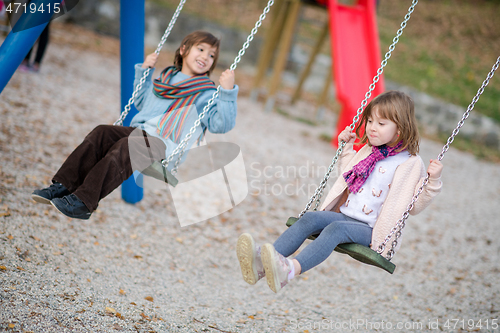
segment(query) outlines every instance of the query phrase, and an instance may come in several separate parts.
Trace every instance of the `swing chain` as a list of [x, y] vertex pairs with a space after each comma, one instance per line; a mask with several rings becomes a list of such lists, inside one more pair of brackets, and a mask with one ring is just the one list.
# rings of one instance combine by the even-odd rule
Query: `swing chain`
[[[180, 154], [177, 159], [171, 172], [174, 176], [177, 172], [177, 169], [179, 165], [185, 150], [189, 141], [196, 130], [197, 127], [200, 126], [202, 120], [210, 108], [214, 103], [220, 92], [220, 84], [217, 89], [213, 94], [212, 97], [207, 103], [187, 135], [169, 156], [161, 162], [166, 169], [176, 154]], [[231, 66], [230, 65], [230, 70], [235, 70], [246, 50], [249, 46], [254, 37], [266, 16], [267, 13], [269, 13], [271, 7], [274, 3], [274, 0], [269, 0], [267, 4], [251, 32], [244, 43], [238, 54], [235, 58]]]
[[[385, 238], [383, 243], [379, 245], [377, 252], [380, 254], [385, 250], [386, 245], [393, 235], [396, 235], [391, 245], [391, 249], [387, 253], [387, 259], [391, 260], [395, 253], [395, 249], [398, 243], [398, 240], [402, 233], [402, 231], [405, 226], [405, 220], [409, 217], [409, 213], [413, 208], [415, 203], [418, 199], [419, 195], [423, 192], [423, 188], [428, 184], [429, 179], [429, 175], [427, 175], [417, 192], [413, 197], [411, 202], [401, 218], [391, 230], [391, 232]], [[460, 129], [478, 101], [484, 90], [500, 65], [500, 55], [495, 63], [475, 95], [461, 119], [443, 147], [442, 151], [437, 158], [440, 162], [448, 150], [450, 145], [458, 134]]]
[[241, 58], [245, 53], [246, 49], [248, 48], [250, 43], [254, 38], [259, 28], [261, 27], [262, 23], [266, 17], [266, 16], [269, 12], [271, 7], [274, 3], [274, 0], [270, 0], [265, 8], [259, 18], [247, 39], [243, 45], [242, 49], [238, 52], [238, 54], [233, 63], [230, 67], [230, 71], [236, 69], [237, 65], [241, 60]]
[[454, 140], [455, 137], [458, 133], [460, 129], [463, 125], [465, 121], [469, 116], [470, 113], [479, 99], [480, 95], [483, 93], [484, 89], [489, 83], [495, 72], [498, 68], [500, 64], [500, 55], [496, 62], [493, 66], [491, 70], [488, 74], [486, 78], [483, 82], [477, 93], [468, 107], [462, 118], [458, 123], [456, 128], [453, 130], [452, 134], [448, 139], [446, 143], [443, 148], [442, 152], [439, 154], [438, 159], [441, 161], [445, 154], [448, 150], [450, 145]]
[[411, 203], [408, 205], [406, 210], [396, 224], [391, 230], [377, 250], [377, 253], [382, 254], [385, 249], [387, 242], [391, 239], [394, 234], [396, 238], [393, 240], [391, 248], [388, 252], [386, 258], [387, 260], [391, 260], [395, 253], [396, 245], [397, 247], [398, 240], [402, 234], [402, 231], [405, 226], [405, 222], [409, 216], [409, 213], [413, 208], [420, 195], [423, 191], [424, 187], [428, 184], [429, 176], [427, 175], [424, 179], [421, 185], [413, 197]]
[[408, 11], [395, 36], [392, 43], [389, 47], [388, 51], [385, 55], [384, 59], [381, 63], [381, 65], [373, 79], [373, 82], [370, 84], [368, 92], [365, 95], [365, 97], [361, 103], [361, 106], [359, 107], [351, 125], [350, 126], [351, 133], [355, 128], [356, 123], [359, 121], [359, 118], [367, 104], [370, 97], [372, 93], [375, 88], [376, 83], [380, 80], [380, 77], [383, 73], [384, 69], [394, 50], [396, 45], [399, 41], [404, 29], [407, 25], [413, 11], [419, 0], [413, 0], [412, 4], [409, 8]]
[[191, 139], [197, 128], [201, 123], [201, 121], [212, 105], [217, 97], [220, 91], [220, 86], [218, 86], [212, 97], [205, 106], [202, 113], [201, 112], [199, 116], [184, 139], [181, 141], [174, 151], [170, 154], [168, 158], [161, 161], [164, 168], [168, 168], [167, 167], [173, 159], [176, 154], [180, 154], [179, 155], [175, 162], [174, 167], [171, 172], [174, 176], [177, 172], [177, 170], [183, 155], [187, 146], [188, 141]]
[[[388, 51], [385, 55], [384, 59], [381, 63], [381, 65], [373, 79], [373, 82], [370, 84], [369, 89], [356, 113], [350, 126], [350, 133], [354, 130], [357, 122], [359, 121], [360, 116], [365, 108], [377, 82], [378, 82], [390, 57], [404, 30], [419, 0], [413, 0], [404, 19], [399, 28], [396, 35], [393, 39], [392, 43], [389, 47]], [[300, 218], [309, 210], [315, 199], [316, 201], [314, 211], [318, 209], [324, 189], [332, 171], [334, 168], [339, 158], [346, 143], [342, 141], [323, 179], [304, 209], [298, 216]]]
[[342, 141], [331, 163], [328, 168], [326, 173], [323, 179], [317, 189], [316, 188], [314, 195], [310, 199], [306, 206], [297, 217], [300, 218], [309, 210], [315, 198], [317, 198], [315, 206], [314, 211], [316, 211], [319, 205], [322, 194], [332, 171], [333, 171], [336, 164], [340, 156], [344, 146], [346, 145], [346, 142]]
[[[119, 118], [113, 125], [122, 125], [124, 120], [129, 113], [132, 105], [133, 104], [138, 93], [142, 88], [152, 68], [147, 68], [144, 72], [141, 78], [132, 95], [124, 109]], [[158, 56], [169, 35], [186, 1], [187, 0], [181, 0], [162, 38], [155, 51]]]

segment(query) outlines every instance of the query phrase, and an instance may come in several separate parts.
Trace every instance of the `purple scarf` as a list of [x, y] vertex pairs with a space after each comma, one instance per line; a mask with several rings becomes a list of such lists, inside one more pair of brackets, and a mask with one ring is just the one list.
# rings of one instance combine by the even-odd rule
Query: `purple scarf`
[[377, 162], [382, 160], [387, 157], [395, 155], [399, 153], [398, 149], [403, 145], [401, 140], [396, 146], [390, 147], [385, 145], [377, 146], [372, 146], [372, 153], [353, 167], [351, 170], [343, 174], [343, 176], [348, 186], [351, 193], [357, 193], [361, 187], [365, 182], [374, 169]]

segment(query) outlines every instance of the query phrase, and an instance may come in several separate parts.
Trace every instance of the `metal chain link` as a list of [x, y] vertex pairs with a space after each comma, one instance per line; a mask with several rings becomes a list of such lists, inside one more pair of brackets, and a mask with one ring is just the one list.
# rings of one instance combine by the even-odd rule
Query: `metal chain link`
[[[417, 192], [413, 197], [411, 202], [408, 206], [406, 210], [391, 231], [385, 238], [383, 243], [379, 245], [377, 251], [380, 255], [385, 249], [386, 245], [395, 234], [395, 238], [392, 243], [391, 248], [387, 253], [386, 259], [391, 260], [395, 253], [395, 249], [398, 243], [398, 240], [402, 233], [403, 228], [405, 227], [405, 221], [409, 216], [409, 212], [413, 209], [414, 205], [418, 199], [419, 195], [423, 192], [423, 188], [428, 184], [429, 179], [429, 175], [427, 175], [422, 184], [417, 191]], [[475, 95], [461, 119], [443, 147], [442, 151], [437, 158], [440, 162], [448, 150], [450, 145], [454, 140], [460, 129], [464, 124], [465, 121], [469, 116], [475, 105], [484, 91], [484, 89], [489, 83], [495, 72], [498, 68], [500, 64], [500, 55], [495, 63]]]
[[[220, 85], [218, 85], [217, 90], [213, 93], [212, 97], [207, 103], [187, 135], [179, 144], [173, 152], [169, 155], [167, 159], [162, 160], [162, 165], [166, 168], [170, 163], [173, 159], [176, 154], [179, 154], [171, 173], [175, 175], [185, 150], [189, 141], [204, 117], [210, 108], [214, 103], [220, 92]], [[241, 58], [245, 53], [250, 44], [266, 16], [274, 2], [274, 0], [269, 0], [267, 4], [255, 25], [250, 34], [247, 38], [231, 66], [230, 65], [230, 70], [236, 69], [237, 65], [241, 60]]]
[[[138, 93], [144, 84], [152, 68], [147, 68], [143, 74], [131, 97], [128, 102], [124, 109], [119, 118], [113, 125], [122, 125], [124, 120], [129, 113], [132, 105], [133, 104]], [[163, 36], [155, 51], [158, 56], [169, 35], [186, 1], [187, 0], [181, 0]]]
[[[389, 48], [381, 65], [373, 79], [373, 82], [370, 84], [369, 89], [359, 107], [350, 127], [351, 133], [354, 129], [356, 124], [359, 120], [359, 118], [367, 104], [368, 99], [371, 97], [372, 92], [375, 88], [376, 83], [378, 82], [381, 76], [389, 58], [394, 50], [397, 43], [413, 12], [419, 0], [413, 0], [412, 5], [410, 6], [406, 15], [398, 30], [396, 35], [393, 39], [393, 41]], [[306, 206], [301, 212], [298, 217], [302, 217], [310, 208], [315, 199], [316, 201], [314, 211], [318, 209], [324, 189], [331, 174], [339, 158], [346, 143], [342, 141], [323, 179], [313, 195], [309, 200]]]
[[450, 145], [454, 140], [455, 137], [458, 133], [460, 129], [463, 125], [465, 121], [469, 116], [470, 113], [473, 109], [479, 98], [483, 92], [485, 87], [488, 85], [495, 72], [498, 68], [500, 63], [500, 55], [496, 62], [493, 66], [491, 70], [488, 74], [482, 85], [479, 89], [476, 95], [473, 99], [471, 103], [468, 107], [466, 111], [463, 115], [461, 120], [458, 122], [457, 126], [452, 133], [452, 135], [448, 138], [447, 142], [443, 147], [442, 152], [438, 155], [438, 159], [441, 161], [444, 155], [448, 150]]

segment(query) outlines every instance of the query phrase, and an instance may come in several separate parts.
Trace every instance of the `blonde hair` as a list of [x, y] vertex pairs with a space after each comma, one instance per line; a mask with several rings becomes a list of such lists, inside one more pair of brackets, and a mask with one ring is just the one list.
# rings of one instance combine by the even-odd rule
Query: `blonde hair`
[[[187, 57], [192, 47], [202, 43], [206, 43], [211, 46], [216, 48], [214, 56], [214, 61], [211, 67], [207, 72], [208, 77], [216, 66], [219, 54], [220, 40], [210, 33], [203, 31], [194, 31], [186, 36], [181, 43], [181, 46], [176, 50], [174, 58], [174, 65], [177, 70], [182, 70], [183, 60], [184, 57]], [[185, 52], [181, 56], [180, 52], [182, 47], [184, 48]]]
[[[366, 107], [362, 115], [361, 120], [356, 128], [356, 136], [361, 139], [361, 144], [368, 143], [370, 146], [366, 132], [366, 125], [368, 120], [376, 108], [378, 112], [378, 116], [393, 121], [397, 126], [399, 134], [399, 142], [402, 141], [402, 146], [399, 151], [407, 150], [412, 155], [416, 155], [419, 151], [419, 143], [420, 139], [414, 109], [414, 101], [406, 94], [399, 91], [389, 91], [375, 97]], [[363, 134], [360, 133], [363, 129]]]

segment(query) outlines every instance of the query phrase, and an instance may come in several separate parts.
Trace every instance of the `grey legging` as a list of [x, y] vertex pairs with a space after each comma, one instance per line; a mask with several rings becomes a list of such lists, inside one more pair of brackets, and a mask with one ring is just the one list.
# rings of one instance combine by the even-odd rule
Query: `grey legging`
[[300, 263], [302, 273], [318, 265], [328, 258], [338, 244], [347, 243], [357, 243], [365, 246], [369, 246], [371, 242], [372, 228], [367, 224], [351, 218], [341, 213], [337, 213], [329, 211], [318, 211], [314, 212], [307, 212], [293, 225], [289, 228], [275, 241], [274, 246], [277, 252], [287, 257], [294, 253], [308, 237], [315, 234], [320, 235], [313, 241], [295, 258]]

